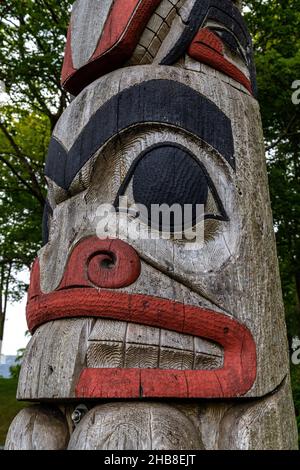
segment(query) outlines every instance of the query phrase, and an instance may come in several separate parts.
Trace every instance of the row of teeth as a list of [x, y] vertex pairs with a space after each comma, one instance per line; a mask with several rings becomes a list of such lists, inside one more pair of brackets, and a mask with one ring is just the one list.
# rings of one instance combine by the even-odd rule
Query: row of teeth
[[168, 33], [178, 10], [183, 4], [183, 0], [163, 0], [158, 7], [150, 19], [128, 64], [129, 65], [138, 65], [136, 64], [144, 65], [152, 63], [152, 62], [161, 46]]
[[223, 349], [218, 345], [210, 341], [197, 337], [177, 333], [172, 331], [130, 323], [98, 319], [89, 337], [87, 355], [87, 367], [94, 368], [153, 368], [183, 370], [208, 370], [221, 368], [223, 364]]

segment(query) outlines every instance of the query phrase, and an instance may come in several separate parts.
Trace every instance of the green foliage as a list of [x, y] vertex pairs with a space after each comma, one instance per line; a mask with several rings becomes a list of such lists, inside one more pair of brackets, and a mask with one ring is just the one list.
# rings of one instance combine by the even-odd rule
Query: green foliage
[[290, 338], [300, 333], [300, 157], [300, 105], [296, 106], [292, 101], [292, 83], [300, 78], [300, 0], [251, 0], [244, 2], [251, 11], [245, 16], [253, 36], [256, 56], [257, 72], [259, 91], [259, 99], [261, 107], [265, 139], [268, 152], [268, 169], [273, 212], [285, 305], [287, 318], [288, 333]]
[[16, 379], [20, 378], [19, 377], [21, 366], [20, 364], [17, 364], [10, 366], [9, 371], [10, 369], [10, 377]]
[[67, 103], [67, 97], [60, 84], [60, 74], [71, 3], [69, 0], [18, 0], [7, 0], [0, 4], [0, 61], [1, 65], [0, 78], [5, 84], [8, 92], [14, 104], [24, 109], [33, 110], [48, 117], [53, 127]]
[[291, 371], [292, 386], [294, 399], [296, 413], [296, 417], [298, 426], [299, 434], [299, 448], [300, 446], [300, 366], [293, 366], [292, 364]]
[[17, 356], [15, 360], [15, 364], [11, 366], [10, 365], [9, 371], [10, 369], [10, 374], [11, 378], [13, 378], [18, 379], [19, 377], [21, 366], [22, 361], [25, 350], [26, 349], [19, 349], [18, 352]]
[[[244, 2], [251, 11], [245, 16], [253, 36], [256, 55], [257, 73], [264, 132], [268, 154], [268, 168], [270, 188], [279, 260], [289, 339], [296, 335], [300, 336], [300, 152], [300, 105], [296, 106], [292, 101], [292, 83], [300, 78], [300, 0], [251, 0]], [[292, 383], [299, 433], [300, 435], [300, 366], [292, 366]]]
[[7, 304], [9, 300], [18, 300], [24, 293], [26, 286], [18, 281], [17, 274], [24, 266], [29, 267], [41, 245], [41, 223], [45, 192], [45, 181], [43, 175], [43, 168], [51, 131], [68, 103], [68, 98], [60, 84], [60, 74], [71, 2], [66, 0], [58, 2], [51, 0], [7, 0], [0, 4], [0, 80], [5, 86], [9, 99], [6, 105], [0, 102], [0, 219], [1, 230], [0, 241], [0, 341], [2, 337]]
[[17, 379], [8, 379], [0, 378], [0, 446], [3, 446], [5, 442], [5, 438], [8, 430], [8, 428], [13, 419], [21, 409], [29, 405], [28, 403], [24, 402], [16, 402]]

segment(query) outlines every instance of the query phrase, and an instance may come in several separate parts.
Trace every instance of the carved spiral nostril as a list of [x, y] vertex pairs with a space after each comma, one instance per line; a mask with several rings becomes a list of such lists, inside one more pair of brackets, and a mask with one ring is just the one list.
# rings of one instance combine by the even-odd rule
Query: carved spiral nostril
[[114, 253], [106, 251], [108, 252], [106, 252], [104, 251], [103, 253], [99, 253], [99, 255], [103, 255], [103, 257], [100, 261], [100, 268], [107, 269], [111, 269], [115, 268], [116, 264], [116, 258], [114, 254]]
[[99, 241], [99, 250], [93, 252], [89, 257], [87, 263], [87, 273], [88, 279], [95, 287], [112, 288], [119, 288], [128, 286], [134, 282], [139, 277], [141, 268], [140, 258], [134, 249], [126, 243], [120, 240], [111, 240], [106, 248], [107, 242], [103, 242], [103, 249], [101, 249], [101, 241]]

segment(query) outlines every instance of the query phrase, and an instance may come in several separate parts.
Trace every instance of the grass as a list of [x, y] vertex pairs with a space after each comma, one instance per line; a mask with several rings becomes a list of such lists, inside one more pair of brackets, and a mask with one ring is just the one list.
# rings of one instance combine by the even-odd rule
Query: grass
[[8, 379], [0, 378], [0, 446], [4, 445], [7, 432], [10, 424], [13, 419], [21, 409], [29, 405], [24, 402], [17, 402], [16, 397], [17, 384], [18, 380], [16, 378], [12, 379]]

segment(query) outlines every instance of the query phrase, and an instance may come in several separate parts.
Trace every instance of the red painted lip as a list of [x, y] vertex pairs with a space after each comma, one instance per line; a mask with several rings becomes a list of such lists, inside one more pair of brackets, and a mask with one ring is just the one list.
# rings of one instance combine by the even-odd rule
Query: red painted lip
[[[81, 398], [136, 398], [140, 397], [191, 398], [230, 398], [244, 395], [251, 389], [256, 377], [256, 347], [250, 331], [232, 317], [199, 307], [189, 305], [166, 299], [139, 294], [131, 294], [114, 290], [98, 289], [89, 282], [85, 261], [88, 262], [109, 246], [116, 253], [126, 245], [132, 268], [129, 272], [127, 280], [123, 278], [121, 283], [132, 283], [139, 275], [133, 249], [120, 240], [102, 241], [96, 238], [85, 240], [75, 247], [70, 257], [64, 277], [58, 289], [48, 294], [41, 293], [40, 282], [39, 261], [35, 261], [32, 271], [30, 288], [28, 293], [27, 316], [28, 327], [32, 331], [44, 323], [58, 319], [82, 317], [98, 317], [147, 325], [201, 337], [219, 343], [224, 349], [224, 368], [212, 370], [186, 370], [182, 371], [154, 369], [83, 369], [76, 388], [76, 397]], [[79, 255], [81, 270], [76, 264]]]

